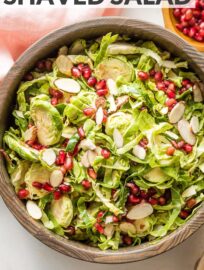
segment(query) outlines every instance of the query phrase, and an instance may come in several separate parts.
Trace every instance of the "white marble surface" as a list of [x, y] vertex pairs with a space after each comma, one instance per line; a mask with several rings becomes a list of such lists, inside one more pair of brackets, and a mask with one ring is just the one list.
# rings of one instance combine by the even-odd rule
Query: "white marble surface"
[[[101, 270], [105, 267], [106, 270], [112, 270], [117, 268], [119, 270], [134, 270], [138, 269], [145, 270], [153, 269], [158, 270], [193, 270], [196, 262], [204, 251], [204, 227], [203, 227], [182, 244], [170, 251], [156, 257], [141, 262], [117, 265], [98, 265], [79, 261], [65, 256], [52, 250], [30, 235], [16, 220], [5, 206], [1, 198], [0, 199], [0, 270], [66, 270], [79, 270], [83, 268], [85, 270]], [[154, 10], [146, 9], [141, 10], [137, 9], [126, 9], [122, 15], [130, 17], [144, 20], [161, 25], [163, 25], [162, 15], [160, 10], [152, 9]]]

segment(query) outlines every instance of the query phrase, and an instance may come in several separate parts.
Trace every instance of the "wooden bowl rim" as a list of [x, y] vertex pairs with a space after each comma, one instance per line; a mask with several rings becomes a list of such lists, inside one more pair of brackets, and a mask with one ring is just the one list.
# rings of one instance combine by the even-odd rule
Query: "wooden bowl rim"
[[[39, 240], [48, 246], [66, 255], [86, 261], [100, 263], [120, 263], [131, 262], [146, 259], [164, 252], [172, 248], [182, 242], [196, 231], [204, 222], [204, 203], [190, 220], [183, 226], [182, 226], [175, 231], [156, 242], [145, 243], [139, 246], [133, 247], [121, 248], [116, 251], [109, 250], [105, 251], [102, 251], [97, 248], [91, 247], [81, 243], [65, 239], [53, 233], [47, 229], [40, 223], [32, 219], [26, 212], [24, 204], [17, 197], [11, 185], [2, 157], [0, 157], [0, 193], [5, 203], [16, 218], [23, 226], [28, 231]], [[33, 45], [27, 50], [23, 54], [16, 62], [4, 80], [0, 87], [1, 104], [5, 103], [7, 99], [10, 99], [11, 93], [7, 90], [11, 90], [14, 83], [15, 79], [22, 75], [22, 65], [25, 69], [26, 62], [28, 62], [28, 56], [37, 56], [38, 52], [40, 51], [49, 44], [63, 37], [66, 33], [70, 33], [74, 31], [86, 29], [93, 27], [97, 28], [118, 26], [118, 30], [123, 24], [130, 28], [133, 27], [140, 29], [146, 28], [150, 31], [157, 30], [163, 38], [173, 39], [180, 44], [187, 55], [191, 58], [196, 59], [196, 64], [204, 75], [204, 56], [200, 54], [193, 48], [173, 33], [153, 24], [137, 20], [120, 17], [105, 17], [78, 23], [59, 29], [44, 37]], [[0, 116], [3, 112], [3, 106], [0, 106]], [[4, 132], [0, 129], [2, 133]]]
[[166, 28], [172, 31], [178, 35], [186, 41], [192, 46], [194, 47], [201, 52], [204, 52], [204, 42], [199, 42], [195, 40], [194, 40], [189, 37], [185, 35], [175, 27], [176, 20], [173, 15], [173, 9], [169, 8], [164, 8], [162, 9], [163, 17], [165, 25]]

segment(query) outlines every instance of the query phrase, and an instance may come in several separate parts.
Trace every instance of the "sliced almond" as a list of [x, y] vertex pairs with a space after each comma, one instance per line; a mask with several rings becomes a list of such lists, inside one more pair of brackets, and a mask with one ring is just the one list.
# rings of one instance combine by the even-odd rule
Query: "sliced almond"
[[182, 101], [178, 103], [174, 106], [169, 115], [169, 119], [170, 123], [174, 124], [176, 123], [183, 117], [185, 109], [185, 106], [184, 101], [183, 103]]
[[55, 163], [56, 159], [56, 154], [54, 150], [52, 149], [45, 149], [42, 154], [42, 160], [48, 164], [50, 166], [51, 166]]
[[61, 73], [66, 75], [69, 76], [71, 75], [71, 69], [73, 66], [73, 65], [70, 59], [66, 56], [62, 54], [61, 55], [57, 57], [56, 62], [55, 62], [57, 67]]
[[203, 100], [203, 98], [200, 86], [196, 81], [193, 87], [194, 102], [202, 102]]
[[91, 164], [90, 163], [88, 159], [88, 154], [86, 151], [81, 158], [81, 163], [83, 166], [87, 168], [90, 167]]
[[108, 79], [106, 83], [110, 93], [112, 94], [110, 95], [117, 95], [118, 93], [118, 91], [116, 83], [113, 79]]
[[137, 157], [142, 160], [144, 160], [146, 156], [146, 151], [142, 146], [138, 145], [136, 145], [133, 149], [133, 154]]
[[76, 81], [72, 79], [68, 78], [58, 78], [60, 79], [56, 79], [54, 83], [57, 88], [61, 90], [66, 92], [75, 94], [79, 93], [81, 88], [80, 84]]
[[182, 197], [185, 198], [191, 197], [195, 195], [196, 195], [196, 187], [193, 185], [189, 187], [182, 193]]
[[133, 220], [142, 219], [149, 216], [153, 213], [153, 208], [151, 204], [147, 203], [143, 203], [136, 205], [131, 208], [127, 214], [127, 218]]
[[112, 238], [113, 235], [115, 230], [113, 225], [111, 224], [107, 224], [104, 229], [104, 234], [106, 235], [108, 239]]
[[91, 166], [92, 166], [97, 156], [97, 153], [95, 151], [89, 150], [88, 149], [87, 154], [88, 160]]
[[105, 224], [112, 223], [113, 221], [113, 216], [106, 216], [105, 220]]
[[125, 104], [129, 101], [129, 96], [128, 95], [124, 95], [124, 96], [117, 97], [116, 101], [117, 109], [119, 109]]
[[108, 110], [108, 113], [111, 113], [116, 111], [117, 109], [117, 108], [114, 97], [112, 96], [114, 95], [110, 95], [107, 97], [108, 103], [109, 101], [110, 106]]
[[160, 112], [162, 115], [166, 115], [168, 112], [168, 107], [163, 107]]
[[192, 130], [194, 134], [198, 133], [199, 131], [199, 120], [197, 116], [193, 116], [191, 119], [190, 124]]
[[79, 149], [82, 148], [84, 150], [95, 150], [96, 149], [96, 145], [94, 144], [92, 140], [88, 139], [85, 139], [81, 141], [79, 145]]
[[56, 170], [52, 171], [52, 172], [50, 176], [50, 183], [53, 187], [57, 187], [62, 183], [64, 176], [61, 170]]
[[125, 233], [129, 233], [128, 232], [132, 234], [135, 234], [136, 233], [136, 229], [134, 225], [132, 223], [128, 222], [122, 222], [119, 226], [120, 230]]
[[102, 107], [99, 107], [96, 113], [96, 123], [97, 125], [101, 125], [103, 121], [103, 118], [104, 116]]
[[116, 128], [115, 128], [113, 132], [113, 136], [114, 142], [116, 146], [118, 149], [123, 147], [124, 142], [123, 137], [119, 130]]
[[29, 215], [34, 219], [38, 220], [42, 218], [42, 212], [41, 210], [36, 203], [30, 200], [28, 200], [26, 204], [26, 208], [28, 212]]
[[31, 127], [25, 131], [24, 136], [24, 140], [25, 142], [31, 140], [31, 141], [35, 141], [35, 140], [37, 136], [37, 128], [34, 126]]
[[178, 122], [178, 130], [181, 136], [184, 140], [185, 142], [190, 144], [193, 145], [196, 143], [196, 138], [194, 134], [192, 133], [191, 128], [191, 127], [188, 121], [184, 119], [183, 119]]

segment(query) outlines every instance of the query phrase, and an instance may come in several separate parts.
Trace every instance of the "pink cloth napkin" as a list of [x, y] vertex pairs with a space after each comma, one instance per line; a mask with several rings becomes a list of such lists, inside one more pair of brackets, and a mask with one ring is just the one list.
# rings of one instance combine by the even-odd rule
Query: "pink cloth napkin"
[[0, 15], [0, 80], [3, 78], [15, 61], [23, 51], [33, 43], [44, 35], [48, 33], [53, 30], [63, 26], [87, 19], [103, 16], [110, 16], [119, 15], [122, 9], [104, 9], [100, 8], [96, 9], [78, 9], [70, 8], [66, 9], [58, 8], [42, 8], [34, 9], [30, 7], [12, 8], [8, 7], [1, 10]]

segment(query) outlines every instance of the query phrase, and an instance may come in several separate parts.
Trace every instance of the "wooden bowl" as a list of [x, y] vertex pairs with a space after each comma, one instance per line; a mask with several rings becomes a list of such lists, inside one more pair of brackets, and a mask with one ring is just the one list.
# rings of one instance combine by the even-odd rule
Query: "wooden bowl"
[[199, 42], [185, 35], [180, 31], [177, 29], [175, 25], [176, 25], [177, 21], [173, 14], [173, 9], [165, 8], [162, 9], [162, 10], [165, 27], [178, 35], [199, 51], [202, 52], [204, 52], [204, 42]]
[[[135, 20], [118, 17], [106, 17], [80, 23], [65, 27], [54, 32], [45, 37], [36, 43], [23, 54], [17, 61], [4, 80], [1, 86], [0, 91], [0, 142], [2, 146], [2, 137], [5, 130], [9, 124], [9, 118], [16, 96], [15, 97], [16, 90], [24, 74], [33, 66], [35, 62], [50, 54], [56, 49], [65, 44], [69, 44], [78, 38], [91, 38], [100, 36], [110, 31], [136, 37], [140, 39], [148, 39], [155, 42], [172, 53], [188, 61], [192, 69], [196, 72], [200, 79], [204, 79], [204, 57], [182, 39], [170, 32], [158, 26], [144, 22]], [[204, 205], [200, 208], [190, 220], [186, 224], [175, 231], [156, 242], [143, 243], [141, 246], [121, 248], [117, 251], [102, 251], [97, 248], [91, 247], [81, 243], [65, 239], [53, 233], [44, 227], [41, 223], [34, 220], [27, 214], [24, 204], [17, 197], [12, 186], [2, 157], [0, 157], [0, 191], [3, 199], [7, 206], [20, 223], [33, 235], [46, 245], [66, 255], [83, 260], [100, 263], [120, 263], [131, 262], [145, 259], [161, 253], [170, 249], [180, 243], [198, 229], [204, 222]]]

